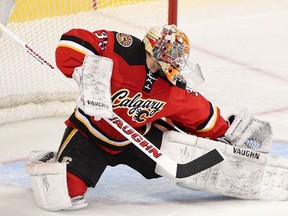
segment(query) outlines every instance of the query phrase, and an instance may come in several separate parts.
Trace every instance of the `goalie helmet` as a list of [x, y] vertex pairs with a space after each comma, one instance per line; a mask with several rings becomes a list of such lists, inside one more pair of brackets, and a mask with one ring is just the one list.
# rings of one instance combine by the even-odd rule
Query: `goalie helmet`
[[165, 74], [169, 81], [175, 85], [180, 86], [187, 85], [183, 77], [180, 72], [185, 66], [189, 56], [190, 50], [190, 43], [188, 38], [185, 33], [180, 30], [174, 25], [167, 25], [163, 26], [151, 27], [144, 37], [143, 42], [144, 42], [146, 51], [155, 59], [159, 62]]

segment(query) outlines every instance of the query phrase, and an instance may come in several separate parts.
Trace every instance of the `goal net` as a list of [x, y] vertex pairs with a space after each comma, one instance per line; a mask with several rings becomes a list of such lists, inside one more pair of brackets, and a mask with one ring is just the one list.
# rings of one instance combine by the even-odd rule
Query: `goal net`
[[[92, 31], [98, 29], [103, 29], [112, 30], [129, 33], [141, 38], [150, 27], [168, 23], [168, 18], [169, 0], [48, 0], [0, 0], [0, 22], [4, 25], [46, 60], [50, 63], [55, 66], [54, 54], [56, 46], [62, 34], [72, 28], [84, 28]], [[52, 73], [43, 65], [25, 51], [6, 35], [0, 32], [0, 70], [1, 74], [0, 79], [0, 124], [36, 118], [40, 118], [54, 116], [69, 115], [73, 110], [75, 106], [74, 100], [78, 92], [72, 88]], [[69, 80], [71, 85], [75, 85], [74, 80]]]

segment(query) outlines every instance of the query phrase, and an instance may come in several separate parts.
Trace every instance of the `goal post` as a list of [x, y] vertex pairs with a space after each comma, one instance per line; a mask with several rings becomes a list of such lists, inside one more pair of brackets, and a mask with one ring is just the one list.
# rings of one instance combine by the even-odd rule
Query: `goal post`
[[[0, 0], [0, 22], [27, 44], [37, 53], [42, 56], [50, 63], [55, 66], [54, 54], [56, 46], [62, 34], [72, 28], [84, 28], [92, 31], [98, 29], [107, 29], [129, 33], [142, 38], [147, 30], [152, 26], [159, 25], [177, 23], [177, 0], [40, 0]], [[0, 124], [4, 124], [23, 120], [55, 116], [66, 116], [72, 113], [75, 106], [75, 98], [78, 91], [72, 88], [48, 70], [40, 63], [6, 35], [0, 33], [0, 69], [1, 73], [0, 80]], [[73, 80], [68, 81], [74, 84]]]
[[177, 20], [178, 14], [178, 0], [169, 0], [168, 11], [168, 22], [169, 26], [171, 24], [173, 24], [177, 25], [178, 18]]

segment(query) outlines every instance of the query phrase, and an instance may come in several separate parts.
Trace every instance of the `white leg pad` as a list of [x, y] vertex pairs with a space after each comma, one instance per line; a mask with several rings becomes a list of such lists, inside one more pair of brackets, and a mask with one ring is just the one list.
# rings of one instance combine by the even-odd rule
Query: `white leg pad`
[[51, 211], [53, 211], [72, 208], [71, 200], [68, 194], [67, 182], [66, 173], [66, 163], [60, 163], [56, 161], [54, 157], [56, 153], [50, 152], [32, 152], [31, 157], [34, 157], [26, 163], [25, 170], [30, 176], [31, 184], [35, 199], [38, 205], [42, 208]]
[[[176, 179], [178, 185], [189, 189], [204, 190], [222, 194], [233, 197], [245, 199], [278, 200], [288, 200], [288, 158], [281, 157], [277, 157], [247, 149], [229, 145], [219, 142], [201, 138], [197, 138], [191, 135], [183, 134], [174, 131], [170, 131], [164, 133], [161, 151], [178, 163], [186, 163], [215, 148], [221, 151], [225, 155], [225, 160], [219, 164], [197, 174], [183, 179]], [[156, 172], [161, 175], [171, 178], [171, 176], [167, 176], [161, 167], [156, 166]]]

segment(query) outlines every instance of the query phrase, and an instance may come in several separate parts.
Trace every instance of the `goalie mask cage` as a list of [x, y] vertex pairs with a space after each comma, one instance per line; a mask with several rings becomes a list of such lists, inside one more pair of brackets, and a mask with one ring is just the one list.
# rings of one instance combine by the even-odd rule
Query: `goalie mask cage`
[[[55, 66], [54, 54], [56, 46], [62, 34], [67, 31], [73, 28], [82, 28], [90, 30], [103, 29], [112, 30], [129, 33], [138, 37], [142, 38], [148, 29], [153, 26], [167, 24], [176, 24], [177, 20], [177, 0], [60, 0], [0, 0], [0, 22], [3, 24], [37, 53], [42, 56], [45, 60]], [[0, 120], [0, 124], [36, 118], [41, 118], [55, 116], [63, 116], [71, 114], [75, 106], [75, 98], [78, 92], [72, 88], [52, 73], [43, 65], [30, 55], [10, 38], [6, 35], [0, 32]], [[72, 85], [76, 85], [72, 79], [70, 81]]]

